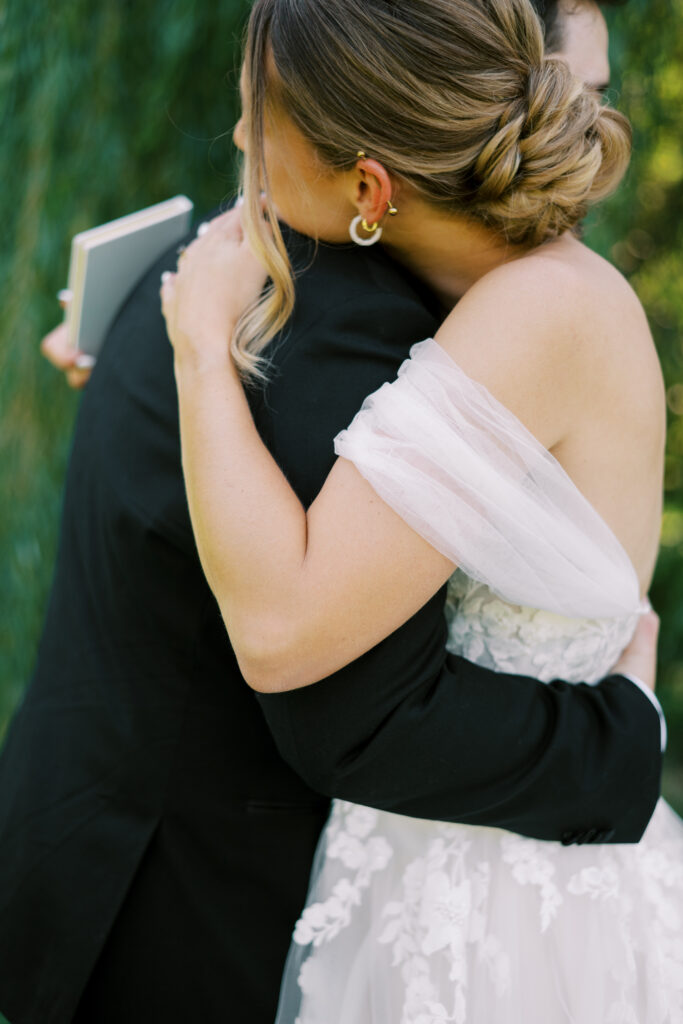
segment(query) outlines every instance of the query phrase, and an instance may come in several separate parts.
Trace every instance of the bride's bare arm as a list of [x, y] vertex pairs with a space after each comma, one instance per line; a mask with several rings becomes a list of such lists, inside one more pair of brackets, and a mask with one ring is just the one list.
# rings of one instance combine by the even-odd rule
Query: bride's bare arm
[[411, 617], [438, 591], [455, 567], [410, 529], [376, 494], [350, 463], [338, 459], [321, 493], [307, 513], [258, 436], [239, 382], [228, 365], [210, 366], [205, 373], [176, 363], [184, 476], [197, 547], [207, 579], [217, 599], [243, 675], [253, 688], [266, 692], [307, 685], [325, 677], [373, 647]]
[[[435, 594], [454, 570], [454, 565], [419, 536], [384, 503], [350, 463], [339, 459], [309, 512], [303, 508], [256, 431], [241, 385], [221, 345], [205, 336], [201, 345], [190, 348], [175, 340], [183, 462], [189, 505], [200, 558], [218, 602], [245, 679], [256, 689], [266, 692], [300, 687], [320, 680], [363, 654], [403, 624]], [[519, 272], [476, 285], [440, 331], [437, 340], [516, 414], [523, 411], [525, 425], [549, 448], [562, 437], [561, 404], [548, 398], [558, 394], [562, 340], [556, 332], [552, 356], [543, 342], [555, 316], [547, 307], [547, 279], [521, 289]], [[492, 317], [484, 311], [505, 307], [505, 318]], [[468, 338], [479, 337], [479, 343], [470, 350]]]

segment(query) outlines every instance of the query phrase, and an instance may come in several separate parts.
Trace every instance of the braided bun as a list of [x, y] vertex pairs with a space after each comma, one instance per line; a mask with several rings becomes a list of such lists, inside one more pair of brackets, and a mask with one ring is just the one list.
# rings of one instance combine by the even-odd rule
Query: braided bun
[[586, 215], [589, 206], [615, 189], [629, 164], [631, 133], [628, 121], [621, 115], [601, 103], [598, 97], [573, 76], [563, 61], [550, 57], [529, 72], [525, 96], [509, 103], [494, 134], [479, 153], [474, 168], [475, 193], [471, 211], [502, 231], [511, 242], [535, 246], [572, 228]]

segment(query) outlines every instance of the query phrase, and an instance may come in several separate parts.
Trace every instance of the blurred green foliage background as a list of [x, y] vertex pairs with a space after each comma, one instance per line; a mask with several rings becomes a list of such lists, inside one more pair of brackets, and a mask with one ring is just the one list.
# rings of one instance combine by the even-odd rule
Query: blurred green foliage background
[[[217, 205], [235, 186], [231, 131], [235, 119], [239, 45], [248, 0], [201, 3], [194, 0], [73, 0], [63, 4], [35, 0], [28, 6], [11, 0], [0, 8], [0, 217], [5, 237], [0, 260], [0, 738], [30, 676], [54, 560], [63, 479], [79, 397], [39, 355], [38, 341], [60, 318], [54, 295], [66, 282], [70, 240], [76, 232], [183, 192], [193, 198], [198, 216]], [[670, 746], [666, 762], [665, 795], [683, 813], [683, 222], [683, 0], [634, 0], [610, 12], [613, 66], [612, 101], [633, 120], [636, 150], [628, 179], [616, 197], [591, 217], [586, 239], [627, 273], [646, 307], [666, 374], [670, 415], [669, 449], [661, 556], [651, 595], [662, 620], [659, 690], [669, 719]]]

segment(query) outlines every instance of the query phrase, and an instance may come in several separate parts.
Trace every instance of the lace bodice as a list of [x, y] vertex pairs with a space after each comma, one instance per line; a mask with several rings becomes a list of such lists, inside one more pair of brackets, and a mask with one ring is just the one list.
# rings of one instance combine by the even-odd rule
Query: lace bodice
[[448, 647], [450, 651], [484, 667], [512, 674], [528, 675], [547, 683], [557, 677], [569, 682], [596, 683], [608, 673], [633, 635], [638, 619], [638, 613], [612, 618], [570, 618], [546, 611], [508, 603], [494, 593], [487, 585], [471, 579], [458, 569], [449, 582], [446, 612], [449, 628]]

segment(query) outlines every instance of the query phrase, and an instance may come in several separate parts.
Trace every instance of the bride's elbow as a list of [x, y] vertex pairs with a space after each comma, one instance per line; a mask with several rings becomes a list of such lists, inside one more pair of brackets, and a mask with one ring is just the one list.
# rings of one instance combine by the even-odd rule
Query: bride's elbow
[[301, 646], [291, 627], [283, 623], [252, 622], [248, 628], [229, 632], [234, 652], [242, 675], [250, 688], [257, 692], [266, 694], [279, 693], [299, 688], [308, 684], [305, 676], [307, 665], [298, 655]]
[[247, 656], [236, 651], [239, 668], [244, 679], [250, 688], [256, 692], [263, 694], [269, 694], [285, 692], [297, 688], [295, 684], [289, 683], [283, 676], [282, 672], [277, 663], [267, 655]]

